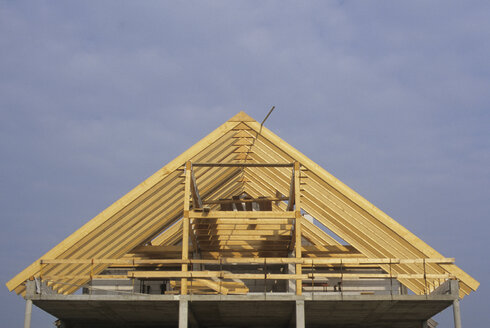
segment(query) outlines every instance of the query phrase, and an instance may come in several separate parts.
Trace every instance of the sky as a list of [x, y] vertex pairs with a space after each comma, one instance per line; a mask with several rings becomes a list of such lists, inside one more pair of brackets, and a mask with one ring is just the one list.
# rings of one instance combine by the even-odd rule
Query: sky
[[[277, 107], [265, 125], [403, 225], [445, 256], [456, 258], [456, 264], [482, 283], [479, 289], [461, 302], [463, 326], [481, 326], [490, 321], [488, 279], [490, 275], [489, 251], [490, 167], [490, 1], [46, 1], [0, 1], [0, 218], [2, 225], [0, 232], [0, 280], [4, 283], [120, 197], [242, 109], [260, 122], [273, 105]], [[25, 300], [4, 288], [0, 291], [0, 316], [5, 327], [22, 326]], [[32, 327], [52, 327], [53, 318], [35, 307]], [[435, 318], [442, 327], [453, 327], [450, 307]]]

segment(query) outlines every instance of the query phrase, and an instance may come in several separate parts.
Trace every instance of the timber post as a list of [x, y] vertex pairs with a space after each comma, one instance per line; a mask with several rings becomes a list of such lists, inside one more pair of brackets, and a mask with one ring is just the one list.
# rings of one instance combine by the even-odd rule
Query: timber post
[[[302, 256], [301, 242], [302, 238], [302, 222], [300, 194], [300, 173], [300, 162], [294, 162], [294, 190], [295, 212], [295, 258], [301, 260]], [[302, 295], [302, 279], [296, 279], [296, 295]], [[297, 275], [302, 275], [302, 264], [297, 262], [295, 273]]]
[[[189, 230], [189, 221], [190, 199], [191, 179], [191, 175], [192, 165], [190, 161], [187, 161], [185, 167], [185, 176], [184, 199], [183, 221], [182, 250], [182, 258], [183, 262], [188, 259]], [[181, 278], [181, 294], [186, 296], [187, 292], [187, 278]], [[188, 263], [182, 263], [182, 272], [188, 272]]]

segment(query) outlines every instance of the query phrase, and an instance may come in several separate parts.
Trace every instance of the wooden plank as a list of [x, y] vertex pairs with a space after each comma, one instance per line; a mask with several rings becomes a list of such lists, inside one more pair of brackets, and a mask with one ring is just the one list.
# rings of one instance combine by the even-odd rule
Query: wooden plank
[[240, 138], [235, 141], [233, 145], [236, 146], [249, 146], [253, 145], [253, 138]]
[[332, 237], [326, 233], [313, 223], [312, 223], [305, 218], [303, 216], [302, 224], [303, 228], [304, 228], [308, 229], [311, 233], [315, 235], [315, 237], [321, 240], [323, 245], [334, 245], [341, 246], [341, 244]]
[[295, 164], [291, 163], [218, 163], [214, 163], [208, 162], [210, 163], [201, 163], [197, 162], [199, 163], [193, 163], [193, 166], [198, 167], [291, 167]]
[[202, 221], [199, 223], [194, 223], [194, 228], [198, 232], [202, 229], [208, 229], [221, 231], [222, 230], [253, 230], [257, 231], [262, 230], [292, 230], [292, 224], [221, 224], [207, 223], [208, 221], [205, 223], [201, 223]]
[[167, 241], [175, 235], [179, 233], [180, 230], [182, 230], [182, 220], [181, 220], [168, 229], [163, 233], [151, 241], [151, 244], [156, 246], [161, 245], [163, 246]]
[[455, 262], [455, 258], [443, 258], [437, 259], [433, 258], [423, 259], [404, 259], [392, 258], [388, 259], [384, 258], [375, 259], [371, 258], [313, 258], [309, 259], [305, 258], [274, 257], [260, 258], [255, 257], [247, 258], [228, 258], [224, 257], [219, 260], [199, 259], [108, 259], [45, 259], [41, 260], [41, 264], [47, 265], [52, 264], [88, 264], [92, 263], [97, 264], [126, 264], [130, 265], [135, 264], [180, 264], [184, 263], [189, 264], [255, 264], [299, 264], [310, 265], [331, 264], [335, 265], [346, 264], [356, 265], [371, 264], [419, 264], [425, 263], [446, 264], [451, 264]]
[[301, 279], [308, 279], [308, 274], [301, 275], [291, 274], [259, 274], [237, 273], [231, 273], [220, 271], [189, 271], [185, 272], [179, 271], [132, 271], [128, 273], [128, 277], [131, 278], [147, 279], [170, 278], [211, 278], [234, 279], [246, 279], [261, 280], [265, 279], [278, 280]]
[[[221, 281], [221, 284], [226, 287], [230, 289], [241, 288], [245, 287], [246, 288], [243, 282], [227, 281]], [[196, 287], [200, 288], [205, 287], [203, 288], [208, 288], [208, 287], [204, 282], [203, 284], [203, 280], [208, 280], [206, 279], [201, 279], [195, 278], [197, 279], [192, 279], [192, 281], [188, 281], [188, 287], [192, 287], [194, 288]], [[180, 289], [181, 283], [181, 282], [176, 280], [173, 280], [169, 282], [172, 287], [179, 287]]]
[[229, 293], [229, 289], [221, 284], [207, 279], [199, 279], [198, 281], [209, 288], [214, 290], [221, 294], [226, 295]]
[[[307, 279], [330, 278], [343, 278], [344, 280], [359, 279], [387, 279], [391, 278], [398, 279], [424, 279], [424, 274], [394, 274], [390, 276], [390, 274], [362, 273], [311, 273], [299, 275], [295, 274], [267, 274], [265, 278], [263, 274], [242, 274], [196, 271], [189, 271], [185, 272], [179, 271], [134, 271], [124, 275], [96, 275], [92, 276], [88, 275], [49, 275], [44, 277], [45, 280], [83, 279], [104, 280], [111, 280], [115, 279], [122, 280], [126, 280], [130, 278], [150, 279], [165, 278], [180, 278], [187, 280], [187, 278], [212, 278], [235, 279], [240, 279], [263, 280], [264, 278], [274, 280]], [[454, 278], [454, 275], [448, 274], [425, 274], [426, 279], [449, 279]], [[213, 289], [218, 288], [218, 284], [214, 285], [202, 283], [201, 284]], [[186, 287], [190, 287], [192, 283], [189, 280]], [[222, 284], [226, 287], [226, 282]], [[204, 281], [204, 279], [198, 280]]]
[[256, 120], [255, 120], [243, 111], [241, 111], [238, 113], [230, 119], [227, 121], [232, 122], [256, 122]]
[[241, 130], [238, 132], [234, 135], [233, 134], [233, 138], [254, 138], [254, 136], [247, 132], [245, 131], [247, 130]]
[[216, 241], [280, 241], [286, 243], [288, 243], [291, 238], [289, 235], [270, 235], [272, 236], [266, 235], [214, 235], [208, 236], [198, 235], [197, 238], [199, 242]]
[[190, 211], [189, 217], [193, 219], [223, 219], [227, 218], [236, 219], [292, 219], [296, 218], [295, 212], [291, 212], [283, 211], [285, 212], [273, 211], [218, 211], [202, 212]]
[[[291, 279], [302, 280], [314, 278], [332, 278], [355, 279], [383, 279], [390, 278], [390, 274], [362, 273], [326, 273], [292, 274], [269, 274], [232, 273], [220, 271], [190, 271], [186, 272], [174, 271], [133, 271], [128, 273], [129, 278], [151, 279], [164, 278], [210, 278], [263, 280], [263, 279], [278, 280], [289, 280]], [[424, 274], [401, 274], [399, 275], [392, 275], [393, 278], [404, 279], [424, 279]], [[428, 274], [426, 278], [433, 279], [448, 279], [452, 277], [452, 275], [446, 274]]]
[[295, 175], [300, 173], [298, 172], [296, 172], [295, 168], [293, 168], [291, 176], [291, 180], [289, 190], [289, 200], [286, 211], [293, 211], [295, 202], [295, 195], [296, 197], [295, 190]]
[[[185, 178], [184, 200], [183, 211], [184, 212], [183, 219], [182, 252], [182, 260], [188, 260], [189, 252], [189, 236], [190, 232], [189, 225], [189, 221], [190, 199], [191, 195], [192, 175], [192, 165], [190, 161], [186, 161]], [[184, 277], [182, 280], [181, 294], [186, 296], [187, 292], [187, 281]], [[188, 265], [183, 263], [182, 266], [182, 272], [187, 272], [188, 268]]]
[[192, 224], [198, 225], [203, 224], [216, 224], [220, 225], [224, 224], [229, 225], [258, 225], [263, 225], [278, 224], [282, 225], [286, 224], [290, 225], [293, 223], [293, 219], [289, 218], [290, 219], [276, 218], [266, 218], [268, 219], [260, 218], [256, 219], [252, 218], [241, 219], [233, 218], [221, 218], [217, 219], [215, 218], [212, 220], [202, 220], [196, 221]]
[[[295, 256], [298, 260], [302, 258], [302, 224], [303, 218], [301, 212], [301, 206], [300, 175], [300, 163], [295, 161], [294, 166], [294, 201], [296, 218], [295, 225]], [[302, 280], [297, 278], [296, 283], [296, 295], [302, 295]], [[296, 264], [296, 274], [301, 276], [302, 272], [302, 264]]]
[[203, 237], [222, 236], [226, 236], [230, 235], [241, 236], [290, 236], [291, 230], [282, 229], [270, 230], [261, 230], [239, 229], [231, 229], [227, 230], [217, 228], [219, 229], [201, 229], [195, 230], [196, 234], [196, 237]]
[[249, 126], [242, 122], [241, 122], [232, 129], [234, 130], [251, 130], [251, 128]]
[[251, 153], [250, 151], [250, 147], [242, 146], [237, 147], [234, 151], [234, 153], [243, 154], [247, 155]]
[[[285, 201], [289, 199], [288, 197], [266, 197], [262, 198], [254, 198], [240, 199], [240, 202], [245, 203], [249, 203], [263, 201]], [[209, 200], [203, 201], [203, 204], [219, 204], [236, 203], [237, 201], [238, 200], [230, 199], [221, 199], [219, 200]]]
[[203, 203], [198, 189], [196, 179], [191, 165], [190, 171], [191, 187], [190, 186], [193, 202], [193, 207], [201, 209], [203, 207]]

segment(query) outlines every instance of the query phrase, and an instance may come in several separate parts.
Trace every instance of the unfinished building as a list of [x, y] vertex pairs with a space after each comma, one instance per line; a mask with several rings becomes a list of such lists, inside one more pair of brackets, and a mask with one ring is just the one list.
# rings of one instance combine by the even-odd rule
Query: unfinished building
[[33, 304], [58, 318], [57, 326], [70, 328], [129, 327], [388, 327], [410, 328], [435, 326], [430, 318], [449, 306], [454, 306], [455, 327], [460, 327], [459, 300], [478, 288], [479, 283], [455, 265], [453, 258], [446, 258], [344, 184], [245, 113], [240, 112], [110, 206], [9, 281], [7, 287], [26, 298], [25, 328], [30, 326], [30, 311]]

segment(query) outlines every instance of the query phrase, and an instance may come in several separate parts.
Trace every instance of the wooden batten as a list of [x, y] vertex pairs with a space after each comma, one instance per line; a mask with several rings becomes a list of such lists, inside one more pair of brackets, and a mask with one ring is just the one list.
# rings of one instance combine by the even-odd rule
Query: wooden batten
[[239, 130], [235, 135], [234, 133], [233, 138], [254, 138], [254, 136], [245, 130]]

